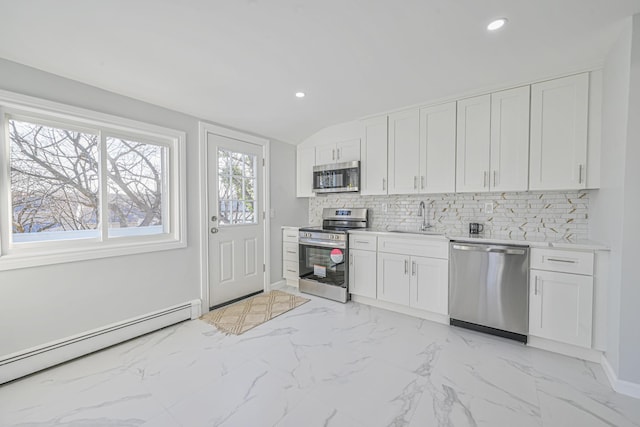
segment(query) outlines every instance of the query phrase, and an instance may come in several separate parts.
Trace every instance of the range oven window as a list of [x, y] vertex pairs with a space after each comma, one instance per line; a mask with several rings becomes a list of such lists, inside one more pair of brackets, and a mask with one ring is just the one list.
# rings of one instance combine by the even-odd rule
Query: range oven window
[[345, 262], [347, 257], [343, 248], [317, 246], [306, 244], [300, 244], [299, 249], [299, 263], [300, 277], [303, 278], [337, 286], [344, 286], [346, 277], [346, 266]]

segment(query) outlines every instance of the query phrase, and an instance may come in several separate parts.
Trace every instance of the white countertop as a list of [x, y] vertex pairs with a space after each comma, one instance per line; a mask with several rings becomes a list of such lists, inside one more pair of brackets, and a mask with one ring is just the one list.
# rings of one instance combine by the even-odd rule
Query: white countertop
[[427, 234], [418, 232], [413, 233], [409, 231], [397, 232], [386, 230], [369, 228], [358, 230], [350, 230], [349, 233], [375, 233], [381, 235], [415, 237], [421, 236], [428, 237], [441, 237], [452, 240], [468, 242], [525, 245], [532, 247], [542, 247], [564, 249], [591, 250], [610, 250], [607, 246], [599, 242], [588, 240], [570, 240], [564, 239], [554, 240], [547, 238], [539, 237], [513, 236], [508, 233], [495, 234], [489, 233], [484, 233], [477, 235], [462, 234], [458, 232], [449, 232], [436, 230]]

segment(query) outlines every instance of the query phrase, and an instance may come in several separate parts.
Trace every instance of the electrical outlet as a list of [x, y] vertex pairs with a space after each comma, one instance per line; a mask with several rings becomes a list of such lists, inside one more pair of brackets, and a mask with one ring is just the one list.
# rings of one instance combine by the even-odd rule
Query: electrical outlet
[[486, 203], [484, 204], [484, 208], [485, 214], [493, 214], [493, 203], [489, 202], [491, 203]]

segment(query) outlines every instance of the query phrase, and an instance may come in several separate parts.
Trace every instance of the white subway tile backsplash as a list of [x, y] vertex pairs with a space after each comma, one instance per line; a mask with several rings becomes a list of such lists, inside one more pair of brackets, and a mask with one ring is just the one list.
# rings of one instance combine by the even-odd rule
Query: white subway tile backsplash
[[[468, 229], [468, 222], [479, 222], [485, 224], [485, 232], [510, 234], [514, 237], [525, 236], [555, 239], [588, 239], [588, 230], [589, 191], [549, 192], [494, 193], [419, 195], [362, 196], [358, 194], [339, 194], [315, 197], [309, 199], [309, 223], [318, 226], [322, 221], [322, 208], [363, 207], [369, 208], [370, 226], [379, 229], [417, 229], [422, 221], [422, 217], [418, 216], [418, 206], [421, 200], [427, 205], [429, 222], [435, 229], [450, 232], [465, 233]], [[489, 214], [484, 213], [485, 203], [493, 203], [493, 213]]]

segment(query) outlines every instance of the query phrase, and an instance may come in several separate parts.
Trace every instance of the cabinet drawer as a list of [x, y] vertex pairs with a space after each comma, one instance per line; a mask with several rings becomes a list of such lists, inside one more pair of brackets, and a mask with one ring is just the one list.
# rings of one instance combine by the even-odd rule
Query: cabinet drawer
[[531, 268], [535, 269], [586, 275], [593, 275], [593, 270], [594, 256], [593, 252], [585, 252], [565, 250], [534, 248], [531, 249]]
[[299, 230], [296, 228], [285, 228], [287, 229], [283, 229], [283, 242], [298, 242], [298, 236]]
[[284, 261], [283, 266], [283, 277], [289, 279], [297, 279], [299, 278], [298, 261]]
[[377, 236], [373, 235], [364, 235], [361, 233], [356, 234], [349, 236], [349, 249], [359, 249], [364, 250], [375, 251], [377, 243]]
[[298, 243], [287, 242], [283, 242], [283, 259], [297, 262], [299, 258], [298, 257]]
[[378, 240], [378, 252], [428, 257], [433, 258], [448, 259], [449, 247], [447, 239], [437, 239], [429, 237], [415, 238], [407, 239], [382, 236]]

